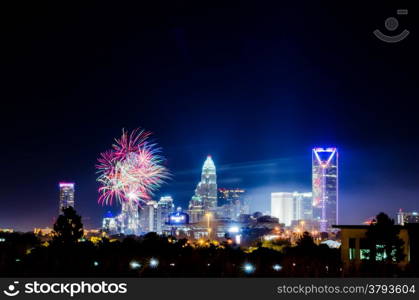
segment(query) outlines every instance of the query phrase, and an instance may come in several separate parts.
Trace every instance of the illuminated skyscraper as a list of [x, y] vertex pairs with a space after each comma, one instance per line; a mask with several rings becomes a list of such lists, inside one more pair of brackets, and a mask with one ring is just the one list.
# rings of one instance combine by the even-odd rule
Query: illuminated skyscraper
[[233, 220], [237, 220], [238, 216], [241, 214], [249, 214], [249, 207], [247, 202], [244, 196], [246, 190], [238, 188], [232, 189], [218, 188], [218, 194], [219, 204], [224, 204], [220, 208], [220, 215], [225, 218], [229, 218]]
[[59, 214], [62, 214], [62, 210], [70, 206], [74, 208], [74, 194], [75, 190], [74, 187], [74, 183], [66, 182], [60, 182], [59, 185], [60, 190], [59, 201]]
[[277, 193], [271, 193], [271, 216], [278, 218], [280, 223], [284, 223], [286, 226], [290, 226], [293, 219], [293, 216], [294, 198], [292, 193], [279, 192]]
[[312, 178], [313, 200], [313, 216], [315, 220], [318, 220], [320, 226], [320, 230], [325, 232], [331, 229], [333, 224], [334, 225], [338, 224], [338, 153], [337, 148], [314, 148], [312, 151]]
[[216, 172], [216, 168], [210, 154], [205, 161], [202, 169], [201, 180], [198, 185], [196, 189], [195, 194], [200, 197], [204, 210], [207, 211], [216, 209], [217, 205], [217, 191]]
[[154, 232], [161, 233], [161, 216], [159, 213], [159, 209], [158, 205], [156, 201], [150, 201], [142, 207], [141, 208], [139, 216], [139, 220], [140, 230], [142, 234], [144, 234], [150, 232]]
[[294, 220], [303, 220], [305, 221], [312, 220], [313, 215], [312, 198], [312, 193], [310, 192], [306, 193], [302, 193], [294, 192], [293, 195], [295, 200], [294, 203], [294, 208], [293, 210], [294, 214], [293, 216]]

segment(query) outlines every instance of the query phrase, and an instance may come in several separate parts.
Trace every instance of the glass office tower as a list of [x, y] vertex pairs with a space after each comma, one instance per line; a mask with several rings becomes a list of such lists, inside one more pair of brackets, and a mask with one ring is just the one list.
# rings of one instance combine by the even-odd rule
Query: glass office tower
[[338, 224], [338, 153], [337, 148], [314, 148], [312, 151], [312, 177], [313, 211], [313, 218], [319, 222], [319, 227], [320, 231], [325, 232], [332, 230], [332, 225]]

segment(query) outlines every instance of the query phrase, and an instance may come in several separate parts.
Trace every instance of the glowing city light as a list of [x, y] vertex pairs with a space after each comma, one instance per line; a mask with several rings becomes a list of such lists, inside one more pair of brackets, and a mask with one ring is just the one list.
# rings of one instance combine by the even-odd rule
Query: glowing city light
[[133, 201], [137, 199], [138, 199], [138, 195], [134, 192], [129, 192], [127, 195], [127, 197], [128, 199]]
[[274, 239], [279, 239], [280, 237], [280, 235], [274, 234], [271, 234], [263, 236], [263, 239], [267, 241], [276, 240]]
[[65, 187], [74, 188], [74, 183], [66, 182], [60, 182], [59, 185], [60, 188]]
[[150, 267], [155, 268], [158, 266], [159, 262], [157, 259], [153, 258], [151, 258], [149, 263]]
[[244, 271], [247, 273], [253, 273], [255, 271], [255, 267], [251, 264], [250, 263], [246, 263], [243, 267]]
[[277, 271], [281, 271], [282, 270], [282, 266], [278, 264], [274, 264], [273, 267], [274, 270]]
[[130, 268], [133, 269], [138, 269], [142, 266], [141, 265], [139, 262], [135, 261], [131, 261], [129, 264]]
[[181, 214], [177, 215], [174, 215], [170, 216], [170, 218], [173, 222], [178, 223], [183, 222], [185, 219], [185, 215], [180, 215]]
[[229, 228], [228, 231], [230, 233], [238, 233], [240, 230], [238, 226], [233, 226]]

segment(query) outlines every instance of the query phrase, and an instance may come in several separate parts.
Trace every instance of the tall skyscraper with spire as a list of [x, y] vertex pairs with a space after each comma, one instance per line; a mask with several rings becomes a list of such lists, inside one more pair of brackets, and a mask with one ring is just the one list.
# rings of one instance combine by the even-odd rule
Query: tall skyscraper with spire
[[201, 176], [201, 180], [198, 185], [196, 189], [195, 194], [200, 197], [204, 210], [207, 211], [216, 209], [217, 205], [217, 191], [216, 172], [216, 168], [211, 156], [208, 155], [204, 163], [202, 170]]

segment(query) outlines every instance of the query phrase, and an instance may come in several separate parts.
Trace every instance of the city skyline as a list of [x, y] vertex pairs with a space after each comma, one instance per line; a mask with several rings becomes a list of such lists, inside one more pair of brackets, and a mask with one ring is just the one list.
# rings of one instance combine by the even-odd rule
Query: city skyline
[[[260, 212], [269, 214], [278, 218], [277, 214], [272, 213], [273, 195], [284, 195], [278, 197], [292, 197], [289, 199], [296, 199], [299, 197], [312, 197], [312, 192], [307, 192], [299, 193], [294, 191], [296, 186], [285, 189], [281, 189], [281, 193], [278, 189], [269, 191], [269, 198], [266, 202], [268, 203], [269, 209], [264, 211], [256, 209], [252, 210], [252, 212], [260, 211]], [[74, 182], [67, 182], [61, 181], [59, 184], [59, 195], [58, 204], [60, 209], [70, 206], [74, 206], [75, 190], [74, 188], [75, 184]], [[201, 171], [201, 180], [208, 181], [209, 177], [214, 175], [216, 179], [215, 166], [211, 155], [208, 154]], [[155, 197], [156, 199], [149, 204], [152, 206], [157, 205], [157, 199], [160, 198], [160, 200], [170, 199], [175, 206], [178, 207], [179, 201], [174, 200], [170, 194], [166, 193], [158, 193], [159, 197]], [[102, 210], [99, 206], [98, 209], [105, 211], [105, 218], [111, 211], [118, 212], [124, 211], [124, 204], [122, 205], [103, 206]], [[313, 160], [316, 151], [324, 150], [326, 152], [330, 149], [334, 150], [332, 155], [325, 157], [325, 161], [329, 162], [334, 154], [335, 148], [329, 148], [325, 149], [316, 147], [312, 150]], [[289, 226], [292, 220], [306, 220], [310, 219], [291, 217], [286, 216], [286, 225]], [[281, 211], [281, 216], [289, 214], [289, 213], [293, 214], [297, 213], [290, 207], [295, 204], [290, 203], [289, 211], [282, 213]], [[399, 212], [386, 212], [397, 221], [399, 217]], [[315, 220], [315, 201], [313, 197], [313, 207], [312, 216]], [[103, 221], [100, 217], [100, 220], [96, 220], [97, 228], [100, 228]], [[315, 181], [313, 177], [311, 181], [313, 190], [314, 190]], [[198, 186], [193, 197], [192, 198], [197, 196], [197, 190], [201, 184], [198, 184]], [[182, 207], [186, 212], [188, 208], [187, 205]], [[214, 209], [214, 207], [207, 207], [207, 209], [202, 211]], [[361, 220], [364, 222], [354, 223], [350, 224], [359, 224], [364, 223], [365, 220]], [[39, 227], [35, 223], [32, 228]], [[215, 185], [217, 190], [217, 183], [215, 178]], [[225, 187], [220, 187], [219, 190], [225, 189]], [[412, 211], [416, 211], [417, 209], [413, 207]], [[31, 231], [32, 227], [27, 229]], [[185, 202], [190, 204], [190, 201]], [[128, 205], [125, 202], [125, 207]], [[298, 204], [301, 205], [301, 210], [303, 204]], [[301, 211], [301, 216], [304, 214]], [[89, 219], [90, 215], [86, 217]], [[238, 187], [237, 185], [233, 189]], [[315, 169], [311, 170], [314, 172]], [[18, 226], [14, 228], [19, 228]], [[147, 207], [148, 205], [143, 206]]]

